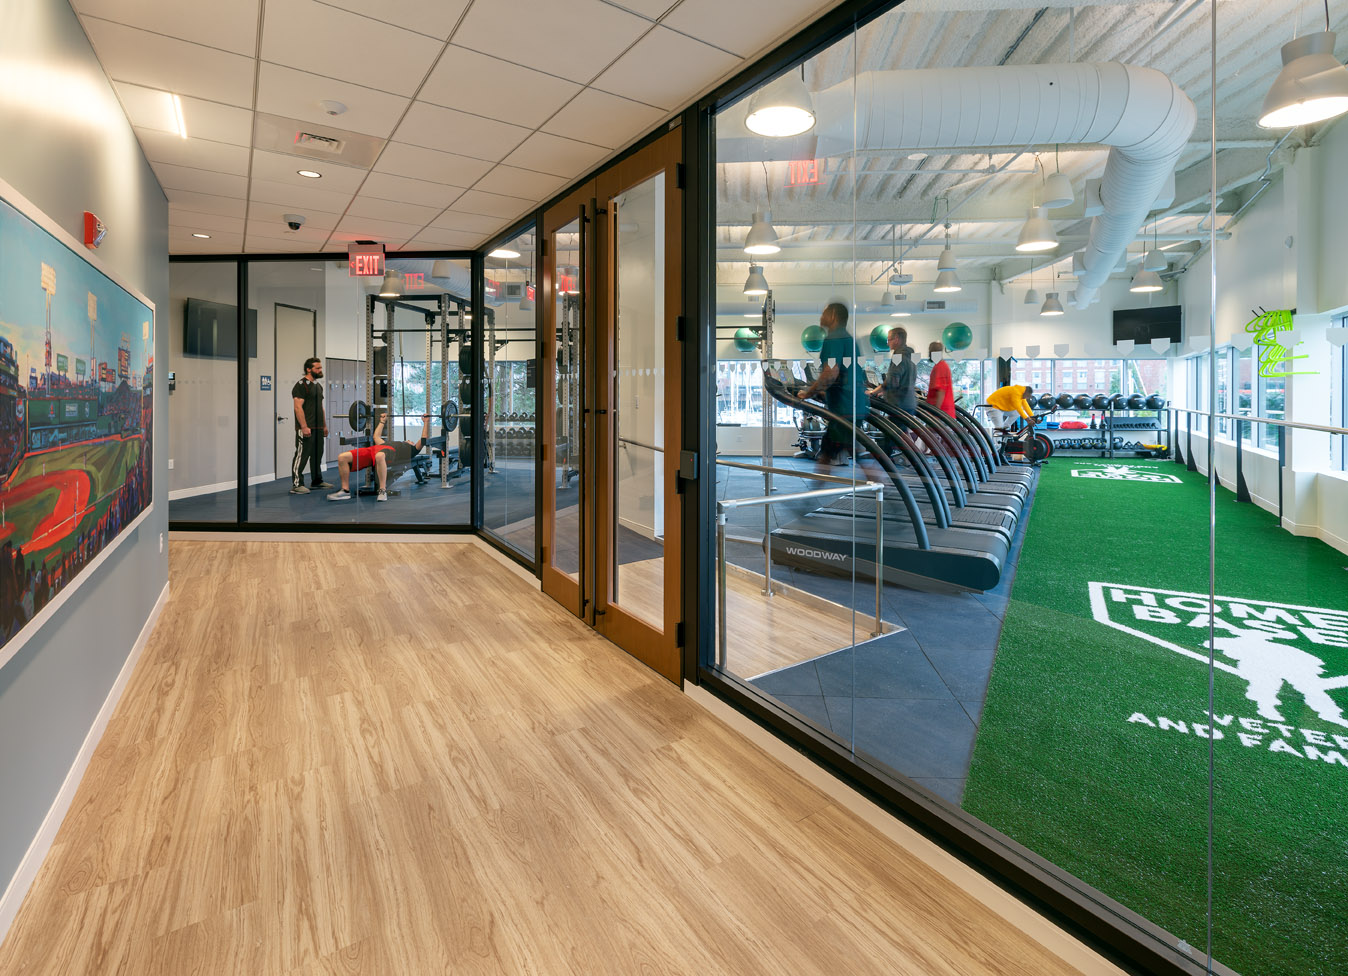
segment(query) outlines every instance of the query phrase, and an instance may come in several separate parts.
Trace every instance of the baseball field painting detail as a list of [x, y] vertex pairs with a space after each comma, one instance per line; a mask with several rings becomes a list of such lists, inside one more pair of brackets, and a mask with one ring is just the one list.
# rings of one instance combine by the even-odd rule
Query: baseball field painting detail
[[75, 242], [15, 194], [0, 190], [0, 664], [9, 658], [47, 608], [54, 610], [62, 595], [147, 512], [151, 504], [154, 308], [93, 265]]

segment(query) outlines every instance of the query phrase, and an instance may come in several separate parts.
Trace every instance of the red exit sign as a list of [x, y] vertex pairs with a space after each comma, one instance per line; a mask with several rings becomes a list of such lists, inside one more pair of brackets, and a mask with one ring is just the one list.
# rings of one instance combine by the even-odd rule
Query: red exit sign
[[793, 160], [788, 162], [788, 173], [787, 186], [819, 184], [821, 181], [821, 168], [819, 159], [811, 159], [807, 160]]
[[350, 244], [348, 248], [349, 276], [354, 277], [381, 276], [385, 275], [385, 253], [383, 244], [368, 245], [356, 244]]
[[404, 286], [405, 290], [423, 290], [425, 287], [424, 273], [418, 272], [408, 272], [404, 274]]

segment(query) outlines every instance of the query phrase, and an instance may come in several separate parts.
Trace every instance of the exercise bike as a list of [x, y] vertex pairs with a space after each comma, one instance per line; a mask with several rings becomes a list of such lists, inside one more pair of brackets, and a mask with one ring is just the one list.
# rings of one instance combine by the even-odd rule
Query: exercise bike
[[993, 432], [998, 438], [998, 451], [1003, 463], [1038, 466], [1046, 462], [1053, 455], [1053, 442], [1047, 435], [1036, 432], [1035, 425], [1045, 419], [1048, 414], [1034, 414], [1027, 420], [1018, 419], [1014, 427], [995, 427]]

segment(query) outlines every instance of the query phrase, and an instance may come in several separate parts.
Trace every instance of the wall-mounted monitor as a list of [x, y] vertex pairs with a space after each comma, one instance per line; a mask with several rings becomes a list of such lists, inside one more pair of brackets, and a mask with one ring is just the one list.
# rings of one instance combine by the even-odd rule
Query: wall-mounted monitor
[[1156, 339], [1168, 339], [1175, 344], [1180, 344], [1182, 337], [1182, 305], [1157, 306], [1128, 309], [1116, 309], [1113, 313], [1113, 340], [1114, 344], [1131, 339], [1139, 346], [1150, 343]]
[[[237, 306], [189, 298], [185, 302], [183, 354], [187, 356], [230, 359], [237, 359]], [[247, 321], [247, 346], [249, 359], [257, 357], [257, 309], [249, 309]]]

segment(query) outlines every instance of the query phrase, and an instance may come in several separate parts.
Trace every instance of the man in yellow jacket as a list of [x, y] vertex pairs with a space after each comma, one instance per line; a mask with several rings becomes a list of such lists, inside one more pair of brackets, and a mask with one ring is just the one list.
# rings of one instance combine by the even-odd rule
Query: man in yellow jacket
[[1027, 386], [1009, 385], [1000, 388], [988, 395], [987, 400], [988, 405], [1005, 413], [1017, 413], [1023, 419], [1029, 419], [1034, 415], [1029, 400], [1034, 388]]

